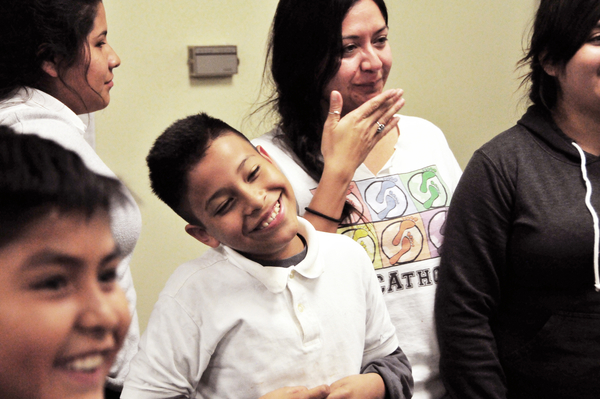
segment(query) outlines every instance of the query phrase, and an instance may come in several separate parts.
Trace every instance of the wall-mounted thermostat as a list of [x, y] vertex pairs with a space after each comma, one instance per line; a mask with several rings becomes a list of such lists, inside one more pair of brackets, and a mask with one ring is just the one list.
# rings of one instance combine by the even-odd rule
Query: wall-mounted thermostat
[[188, 60], [190, 77], [211, 77], [230, 76], [237, 74], [239, 61], [237, 57], [237, 47], [232, 45], [226, 45], [224, 46], [188, 46]]

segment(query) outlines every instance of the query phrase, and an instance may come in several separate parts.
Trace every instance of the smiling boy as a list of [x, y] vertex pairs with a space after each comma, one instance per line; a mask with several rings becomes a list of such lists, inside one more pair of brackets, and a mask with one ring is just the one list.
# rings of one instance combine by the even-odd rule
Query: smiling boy
[[271, 161], [267, 153], [254, 147], [243, 135], [219, 120], [200, 113], [176, 122], [157, 139], [147, 158], [153, 191], [168, 205], [188, 222], [187, 233], [212, 248], [199, 258], [181, 265], [170, 278], [155, 307], [126, 381], [122, 398], [256, 398], [267, 393], [270, 397], [324, 398], [328, 396], [343, 398], [401, 398], [411, 396], [412, 380], [409, 363], [400, 348], [369, 260], [361, 247], [346, 237], [318, 232], [306, 221], [297, 217], [295, 199], [290, 183]]
[[130, 322], [127, 300], [116, 282], [116, 270], [122, 254], [111, 235], [109, 209], [111, 201], [125, 201], [119, 181], [98, 175], [87, 169], [77, 155], [48, 140], [32, 135], [20, 135], [0, 125], [0, 396], [4, 398], [51, 399], [103, 399], [105, 379], [124, 339]]
[[298, 229], [295, 200], [291, 186], [287, 180], [271, 162], [264, 151], [259, 153], [245, 140], [234, 134], [226, 140], [213, 140], [202, 161], [189, 171], [188, 200], [189, 211], [196, 219], [196, 224], [190, 224], [185, 228], [188, 233], [205, 244], [214, 248], [223, 243], [250, 257], [267, 260], [284, 259], [301, 252], [304, 246], [297, 233]]

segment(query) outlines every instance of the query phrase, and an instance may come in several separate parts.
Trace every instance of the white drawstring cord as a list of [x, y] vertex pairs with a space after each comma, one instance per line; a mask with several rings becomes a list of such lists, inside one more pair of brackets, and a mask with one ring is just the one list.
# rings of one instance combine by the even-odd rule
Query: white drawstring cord
[[585, 203], [593, 219], [594, 233], [594, 262], [595, 284], [595, 288], [597, 292], [600, 292], [600, 282], [599, 261], [598, 259], [600, 243], [600, 232], [598, 216], [591, 203], [592, 187], [587, 175], [586, 162], [586, 158], [582, 149], [574, 142], [572, 143], [580, 154], [582, 175], [586, 186], [586, 190]]

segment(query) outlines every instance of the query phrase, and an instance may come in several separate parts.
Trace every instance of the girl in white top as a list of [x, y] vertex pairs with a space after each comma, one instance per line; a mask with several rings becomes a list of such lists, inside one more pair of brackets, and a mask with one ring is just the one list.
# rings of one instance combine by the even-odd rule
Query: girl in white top
[[[5, 0], [0, 7], [0, 113], [0, 124], [11, 126], [18, 133], [35, 134], [52, 140], [77, 153], [91, 170], [103, 175], [114, 176], [113, 172], [104, 164], [84, 137], [86, 125], [83, 121], [88, 119], [85, 115], [105, 108], [110, 102], [110, 90], [113, 86], [113, 69], [120, 65], [120, 59], [107, 42], [107, 26], [105, 10], [101, 0]], [[111, 209], [113, 236], [125, 256], [118, 269], [119, 283], [126, 293], [132, 318], [132, 322], [124, 345], [107, 379], [107, 387], [119, 392], [127, 373], [129, 361], [136, 352], [139, 339], [139, 330], [135, 308], [136, 296], [129, 267], [131, 256], [141, 230], [141, 218], [139, 209], [131, 198], [132, 205], [115, 206]]]

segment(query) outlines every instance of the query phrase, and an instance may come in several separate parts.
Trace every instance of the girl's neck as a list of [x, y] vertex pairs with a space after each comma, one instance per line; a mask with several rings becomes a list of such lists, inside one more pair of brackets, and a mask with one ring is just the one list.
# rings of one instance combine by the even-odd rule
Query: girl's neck
[[557, 125], [566, 135], [572, 139], [586, 152], [600, 157], [600, 112], [592, 112], [588, 109], [582, 109], [560, 100], [552, 111], [552, 117]]

